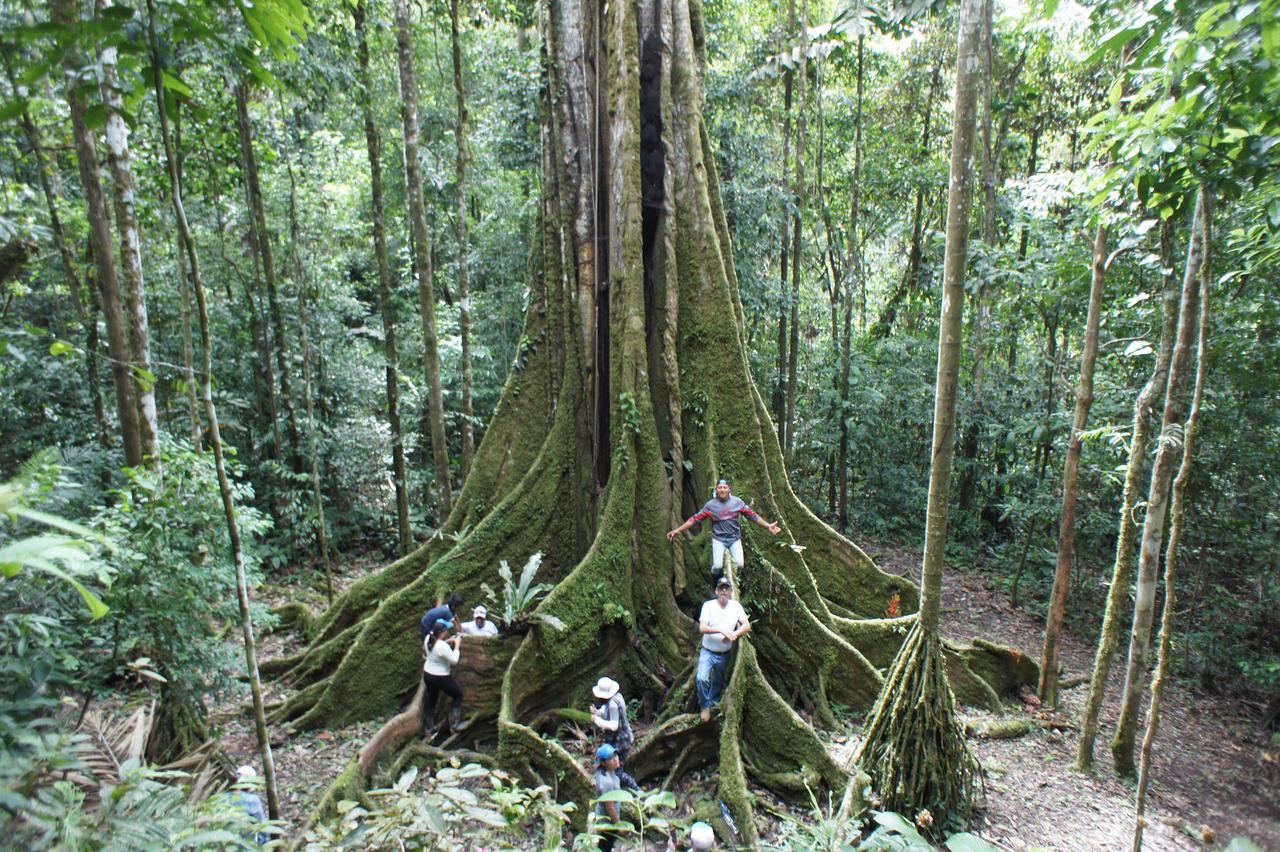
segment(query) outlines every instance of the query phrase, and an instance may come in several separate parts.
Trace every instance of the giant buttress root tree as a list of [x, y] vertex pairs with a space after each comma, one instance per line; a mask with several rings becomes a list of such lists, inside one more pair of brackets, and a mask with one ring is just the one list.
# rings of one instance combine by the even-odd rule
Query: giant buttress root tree
[[[272, 664], [300, 689], [277, 713], [301, 726], [328, 726], [393, 714], [416, 689], [421, 656], [416, 620], [447, 589], [476, 599], [481, 582], [495, 582], [498, 562], [544, 552], [543, 579], [557, 584], [538, 609], [565, 624], [559, 632], [542, 624], [482, 655], [487, 678], [503, 680], [490, 699], [470, 698], [474, 735], [495, 737], [502, 764], [555, 785], [557, 797], [584, 802], [593, 794], [588, 775], [555, 740], [556, 709], [583, 705], [592, 681], [606, 672], [658, 709], [655, 723], [627, 764], [640, 777], [718, 765], [719, 793], [750, 840], [753, 836], [747, 778], [783, 793], [804, 795], [805, 783], [843, 786], [843, 776], [796, 707], [822, 724], [834, 721], [831, 703], [867, 710], [913, 616], [883, 617], [915, 609], [918, 593], [909, 581], [882, 573], [859, 549], [812, 515], [790, 489], [775, 432], [748, 370], [736, 274], [703, 116], [703, 37], [698, 0], [553, 0], [540, 11], [543, 42], [541, 241], [523, 339], [501, 401], [443, 531], [419, 551], [360, 581], [306, 627], [311, 645], [299, 655]], [[786, 533], [775, 540], [746, 532], [747, 565], [738, 590], [757, 628], [742, 642], [727, 679], [725, 716], [705, 725], [693, 711], [693, 662], [698, 636], [693, 616], [706, 594], [706, 534], [671, 548], [663, 533], [697, 505], [722, 473], [767, 516], [782, 518]], [[950, 653], [952, 679], [971, 703], [999, 703], [990, 681], [1015, 689], [1035, 672], [1006, 666], [1015, 657], [985, 646]], [[340, 779], [347, 795], [362, 784], [367, 756]]]

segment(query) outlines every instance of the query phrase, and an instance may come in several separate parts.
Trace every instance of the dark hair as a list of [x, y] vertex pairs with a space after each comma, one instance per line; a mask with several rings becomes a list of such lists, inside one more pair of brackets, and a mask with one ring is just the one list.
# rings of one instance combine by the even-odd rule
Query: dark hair
[[449, 629], [449, 622], [445, 619], [439, 619], [430, 627], [430, 636], [434, 638], [440, 636]]
[[452, 593], [449, 597], [447, 603], [450, 609], [455, 611], [464, 606], [464, 600], [458, 593]]

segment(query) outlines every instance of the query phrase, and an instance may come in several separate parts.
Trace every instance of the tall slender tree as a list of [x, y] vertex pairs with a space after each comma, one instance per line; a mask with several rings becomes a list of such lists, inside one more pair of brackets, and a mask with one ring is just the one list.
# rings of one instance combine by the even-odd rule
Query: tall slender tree
[[[967, 747], [955, 715], [955, 700], [945, 674], [939, 630], [943, 565], [946, 546], [963, 307], [971, 193], [971, 161], [974, 141], [977, 89], [981, 75], [978, 61], [984, 0], [963, 0], [960, 11], [942, 301], [938, 350], [930, 476], [919, 613], [886, 678], [855, 760], [871, 777], [886, 809], [912, 814], [927, 808], [939, 824], [953, 818], [968, 821], [981, 771]], [[850, 799], [848, 793], [842, 811], [847, 812]]]
[[1145, 804], [1150, 781], [1154, 741], [1160, 725], [1163, 692], [1171, 663], [1173, 630], [1176, 611], [1176, 586], [1179, 550], [1183, 528], [1187, 486], [1192, 471], [1194, 446], [1197, 435], [1207, 371], [1211, 284], [1209, 261], [1212, 242], [1212, 200], [1208, 189], [1202, 189], [1203, 212], [1200, 231], [1201, 248], [1199, 332], [1196, 353], [1196, 371], [1190, 409], [1183, 432], [1181, 462], [1172, 486], [1169, 536], [1165, 551], [1164, 600], [1156, 672], [1151, 685], [1147, 724], [1141, 747], [1135, 806], [1136, 815], [1133, 848], [1137, 852], [1141, 849], [1145, 822]]
[[235, 87], [236, 106], [242, 158], [245, 168], [244, 181], [251, 220], [250, 231], [254, 235], [251, 243], [260, 262], [268, 309], [270, 332], [263, 330], [269, 346], [274, 352], [279, 382], [279, 406], [283, 408], [288, 435], [289, 449], [287, 457], [290, 467], [296, 474], [302, 471], [301, 454], [301, 439], [293, 397], [291, 376], [292, 360], [289, 354], [289, 345], [279, 293], [278, 278], [270, 232], [268, 228], [259, 169], [253, 141], [252, 124], [248, 108], [247, 82], [243, 79]]
[[450, 0], [451, 49], [454, 87], [457, 111], [457, 120], [455, 129], [456, 149], [457, 236], [458, 251], [457, 264], [457, 290], [459, 302], [459, 326], [461, 349], [461, 399], [462, 465], [464, 478], [469, 471], [475, 451], [472, 396], [471, 311], [468, 270], [468, 219], [469, 215], [467, 189], [468, 139], [468, 116], [459, 17], [459, 0]]
[[806, 198], [804, 164], [806, 144], [806, 127], [808, 60], [808, 33], [809, 11], [808, 0], [803, 0], [798, 32], [799, 40], [798, 85], [796, 119], [795, 174], [792, 192], [793, 210], [792, 214], [791, 283], [788, 305], [790, 313], [786, 386], [786, 419], [784, 455], [788, 463], [792, 461], [795, 445], [797, 371], [799, 356], [799, 311], [803, 240], [803, 213]]
[[448, 517], [452, 507], [452, 493], [444, 419], [438, 336], [436, 331], [431, 252], [432, 244], [428, 230], [419, 148], [418, 96], [412, 49], [409, 13], [407, 0], [393, 0], [397, 49], [397, 59], [400, 85], [405, 171], [414, 256], [414, 266], [419, 282], [424, 340], [424, 366], [428, 388], [428, 415], [431, 437], [431, 445], [442, 517]]
[[385, 377], [388, 421], [391, 431], [394, 486], [397, 511], [397, 529], [401, 553], [408, 553], [413, 544], [410, 518], [403, 431], [399, 409], [399, 370], [391, 274], [385, 237], [380, 138], [373, 110], [373, 94], [369, 52], [365, 24], [365, 3], [361, 0], [352, 8], [357, 36], [361, 99], [370, 172], [372, 214], [371, 218], [378, 282], [379, 301], [384, 337]]
[[[1129, 446], [1129, 453], [1120, 507], [1115, 559], [1087, 696], [1082, 711], [1080, 740], [1078, 746], [1076, 765], [1081, 771], [1092, 771], [1099, 717], [1111, 665], [1119, 642], [1123, 613], [1133, 576], [1132, 555], [1135, 523], [1132, 515], [1142, 486], [1153, 403], [1159, 390], [1165, 386], [1179, 311], [1179, 302], [1175, 274], [1162, 274], [1161, 285], [1162, 316], [1158, 352], [1152, 375], [1139, 394], [1135, 403]], [[1162, 268], [1170, 268], [1172, 260], [1168, 255], [1169, 238], [1167, 229], [1162, 228], [1161, 241]]]
[[1147, 672], [1160, 559], [1176, 452], [1181, 443], [1187, 402], [1188, 367], [1196, 340], [1200, 293], [1199, 280], [1204, 247], [1200, 232], [1203, 227], [1205, 203], [1202, 190], [1197, 197], [1188, 239], [1177, 334], [1169, 369], [1161, 431], [1153, 464], [1142, 532], [1134, 609], [1124, 687], [1116, 730], [1111, 745], [1116, 772], [1131, 777], [1136, 771], [1134, 754], [1142, 691]]
[[1062, 506], [1059, 525], [1057, 561], [1044, 637], [1038, 693], [1041, 700], [1050, 707], [1057, 707], [1058, 669], [1058, 649], [1069, 587], [1071, 563], [1075, 550], [1075, 522], [1082, 441], [1081, 434], [1084, 430], [1093, 400], [1094, 365], [1096, 361], [1103, 288], [1107, 263], [1107, 227], [1100, 219], [1096, 227], [1093, 249], [1091, 284], [1082, 352], [1080, 380], [1076, 390], [1074, 416], [1064, 465]]
[[71, 34], [63, 56], [63, 65], [67, 73], [66, 96], [70, 109], [74, 142], [89, 224], [89, 238], [97, 273], [102, 308], [108, 334], [108, 349], [117, 401], [117, 411], [126, 465], [137, 466], [143, 463], [143, 445], [133, 378], [130, 368], [132, 356], [110, 233], [110, 225], [101, 178], [101, 169], [92, 132], [88, 123], [88, 105], [85, 94], [90, 82], [85, 75], [92, 72], [75, 38], [79, 23], [74, 0], [54, 0], [52, 7], [53, 21]]
[[[109, 43], [101, 50], [99, 66], [101, 95], [105, 108], [105, 136], [108, 161], [112, 176], [112, 192], [120, 249], [120, 265], [128, 314], [130, 352], [135, 393], [139, 408], [139, 432], [144, 458], [153, 458], [157, 451], [158, 427], [153, 375], [150, 354], [150, 334], [142, 266], [140, 230], [136, 204], [137, 193], [129, 144], [129, 130], [124, 118], [124, 107], [117, 66], [117, 48]], [[99, 14], [111, 7], [109, 0], [97, 0], [96, 7]]]
[[199, 318], [202, 356], [201, 390], [227, 530], [229, 545], [235, 568], [242, 638], [251, 693], [255, 729], [268, 803], [268, 814], [271, 819], [279, 819], [281, 814], [273, 757], [262, 692], [243, 550], [232, 489], [226, 466], [218, 418], [212, 392], [213, 376], [213, 346], [208, 307], [201, 277], [196, 244], [187, 218], [179, 180], [178, 161], [170, 133], [163, 80], [164, 66], [155, 24], [156, 12], [154, 0], [147, 0], [147, 28], [153, 86], [168, 175], [170, 195], [180, 236], [186, 255]]
[[[848, 494], [849, 490], [849, 445], [850, 437], [849, 422], [853, 297], [854, 281], [862, 282], [862, 270], [859, 262], [862, 149], [864, 59], [865, 34], [860, 31], [857, 40], [854, 163], [851, 198], [843, 311], [843, 331], [840, 347], [839, 390], [840, 395], [838, 467], [839, 492], [838, 511], [838, 523], [842, 533], [849, 534]], [[860, 291], [865, 293], [865, 282]]]

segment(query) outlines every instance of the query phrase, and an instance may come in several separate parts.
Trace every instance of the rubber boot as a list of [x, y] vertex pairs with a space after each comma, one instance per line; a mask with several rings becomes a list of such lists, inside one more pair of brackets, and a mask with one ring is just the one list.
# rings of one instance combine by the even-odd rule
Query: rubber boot
[[470, 724], [470, 720], [464, 721], [461, 718], [461, 712], [460, 708], [451, 708], [448, 719], [451, 732], [457, 733], [466, 730]]

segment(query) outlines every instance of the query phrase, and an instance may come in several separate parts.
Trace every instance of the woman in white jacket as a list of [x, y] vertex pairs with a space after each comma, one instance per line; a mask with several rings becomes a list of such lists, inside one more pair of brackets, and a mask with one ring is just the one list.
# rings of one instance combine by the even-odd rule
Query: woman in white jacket
[[423, 679], [426, 693], [423, 707], [425, 731], [429, 734], [434, 733], [437, 704], [441, 693], [449, 695], [452, 701], [448, 719], [450, 729], [455, 732], [463, 731], [470, 723], [461, 721], [461, 711], [463, 695], [460, 687], [452, 675], [452, 669], [460, 660], [461, 633], [448, 636], [453, 623], [443, 618], [436, 621], [425, 640], [423, 647], [425, 659]]

